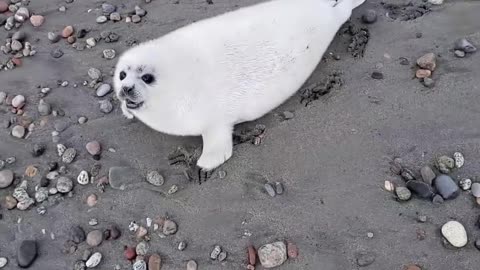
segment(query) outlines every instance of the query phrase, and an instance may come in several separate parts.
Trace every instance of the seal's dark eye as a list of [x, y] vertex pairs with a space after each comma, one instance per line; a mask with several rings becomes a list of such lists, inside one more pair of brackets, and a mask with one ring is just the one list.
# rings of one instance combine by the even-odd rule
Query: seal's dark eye
[[119, 75], [120, 80], [121, 80], [125, 79], [126, 75], [127, 74], [123, 71], [121, 71]]
[[152, 84], [150, 83], [154, 82], [155, 79], [153, 75], [149, 74], [146, 74], [141, 77], [143, 81], [147, 84]]

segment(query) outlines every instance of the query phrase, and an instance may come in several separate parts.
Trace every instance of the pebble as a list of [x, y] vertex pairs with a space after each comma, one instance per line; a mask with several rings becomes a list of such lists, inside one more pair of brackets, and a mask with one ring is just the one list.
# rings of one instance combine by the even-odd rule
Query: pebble
[[4, 1], [0, 1], [0, 13], [6, 12], [8, 9], [8, 2]]
[[49, 180], [54, 180], [58, 178], [59, 177], [59, 173], [56, 171], [51, 171], [53, 172], [49, 172], [46, 177]]
[[218, 245], [217, 244], [211, 252], [210, 257], [212, 260], [216, 260], [221, 252], [222, 251], [220, 246]]
[[[428, 4], [429, 3], [433, 5], [439, 5], [443, 4], [444, 0], [428, 0]], [[410, 270], [409, 268], [408, 270]]]
[[102, 11], [105, 15], [109, 15], [113, 12], [115, 12], [116, 8], [114, 5], [107, 3], [103, 3], [102, 6]]
[[99, 102], [100, 106], [101, 113], [102, 112], [106, 114], [110, 113], [113, 109], [113, 107], [112, 103], [108, 100], [103, 100]]
[[91, 47], [95, 47], [96, 45], [96, 39], [92, 37], [93, 38], [89, 38], [86, 40], [86, 44]]
[[90, 179], [87, 171], [83, 170], [79, 173], [79, 174], [77, 178], [77, 182], [82, 185], [87, 185], [89, 183]]
[[261, 246], [258, 250], [258, 255], [261, 265], [265, 268], [271, 268], [276, 267], [282, 265], [286, 261], [287, 257], [287, 252], [286, 247], [284, 242], [273, 242], [275, 243], [268, 244]]
[[417, 59], [417, 64], [420, 68], [431, 71], [432, 72], [435, 70], [436, 66], [436, 55], [433, 53], [428, 53]]
[[50, 55], [54, 58], [58, 58], [62, 57], [64, 53], [63, 52], [61, 49], [57, 48], [56, 49], [52, 49], [50, 53]]
[[480, 249], [480, 239], [477, 239], [475, 242], [475, 246], [479, 251]]
[[442, 234], [445, 238], [452, 246], [460, 248], [466, 245], [468, 241], [467, 234], [467, 233], [463, 225], [457, 221], [449, 221], [442, 226], [441, 231]]
[[298, 257], [298, 246], [291, 242], [287, 242], [287, 253], [288, 257], [294, 259]]
[[89, 246], [94, 247], [99, 246], [102, 242], [103, 238], [103, 234], [102, 231], [98, 230], [94, 230], [90, 232], [89, 232], [86, 238], [86, 241]]
[[433, 204], [439, 205], [444, 203], [444, 200], [442, 196], [438, 194], [436, 194], [433, 198], [432, 200]]
[[377, 16], [376, 11], [372, 9], [369, 9], [365, 11], [361, 18], [362, 18], [362, 22], [366, 23], [367, 24], [371, 24], [377, 21]]
[[37, 256], [37, 245], [36, 241], [32, 240], [25, 240], [20, 243], [20, 244], [17, 250], [17, 261], [18, 265], [22, 268], [27, 268], [32, 265], [35, 260]]
[[125, 246], [124, 251], [124, 257], [128, 260], [134, 260], [136, 257], [136, 253], [135, 249], [131, 247]]
[[145, 261], [143, 260], [137, 260], [133, 265], [133, 270], [147, 270], [147, 266]]
[[42, 25], [44, 23], [45, 19], [43, 16], [39, 15], [34, 15], [30, 17], [30, 21], [31, 23], [34, 27], [38, 27]]
[[82, 116], [78, 118], [78, 123], [80, 124], [84, 124], [88, 121], [87, 117]]
[[455, 165], [456, 168], [460, 168], [464, 166], [465, 160], [463, 154], [459, 152], [455, 152], [453, 156], [454, 157]]
[[472, 195], [476, 198], [480, 198], [480, 183], [473, 183], [471, 187]]
[[35, 200], [40, 203], [48, 199], [49, 194], [48, 189], [49, 188], [43, 187], [39, 187], [35, 193]]
[[4, 257], [0, 257], [0, 269], [6, 266], [8, 262], [8, 259]]
[[112, 49], [105, 49], [103, 52], [103, 54], [104, 58], [108, 59], [112, 59], [115, 58], [116, 54], [116, 51]]
[[18, 95], [14, 97], [11, 102], [11, 105], [16, 108], [22, 108], [25, 104], [25, 97], [22, 95]]
[[74, 265], [73, 270], [85, 270], [86, 268], [85, 262], [83, 261], [76, 261]]
[[383, 73], [378, 71], [374, 71], [373, 73], [372, 71], [371, 78], [379, 80], [382, 80], [384, 77]]
[[148, 270], [160, 270], [161, 266], [161, 257], [157, 254], [152, 254], [149, 259], [148, 262]]
[[139, 226], [139, 227], [136, 232], [136, 237], [137, 239], [141, 239], [146, 236], [148, 232], [147, 229], [142, 226]]
[[218, 261], [222, 262], [225, 261], [228, 255], [229, 254], [225, 251], [222, 251], [218, 256]]
[[148, 244], [146, 242], [142, 241], [143, 242], [138, 243], [135, 249], [136, 254], [141, 256], [145, 256], [148, 252], [149, 248]]
[[164, 178], [159, 172], [155, 171], [150, 171], [147, 175], [146, 180], [147, 178], [147, 182], [155, 186], [162, 186], [164, 183]]
[[17, 201], [13, 196], [9, 195], [7, 195], [4, 200], [4, 204], [6, 208], [10, 210], [15, 208], [18, 202]]
[[364, 253], [359, 255], [358, 255], [356, 259], [357, 263], [358, 266], [363, 267], [368, 266], [374, 263], [376, 258], [376, 256], [372, 253]]
[[137, 15], [133, 15], [131, 18], [131, 21], [134, 23], [139, 23], [141, 21], [141, 17]]
[[163, 227], [163, 234], [168, 235], [172, 235], [176, 233], [177, 231], [177, 225], [174, 221], [170, 220], [165, 220]]
[[255, 246], [250, 245], [249, 247], [248, 245], [247, 251], [248, 261], [249, 265], [253, 265], [253, 267], [256, 263], [256, 251], [254, 247]]
[[399, 200], [404, 201], [408, 201], [411, 197], [411, 193], [409, 189], [405, 187], [396, 187], [395, 190], [395, 192]]
[[47, 103], [42, 99], [41, 99], [37, 108], [38, 111], [41, 116], [46, 116], [50, 114], [52, 110], [51, 107], [51, 105]]
[[446, 156], [441, 156], [437, 158], [437, 163], [439, 170], [440, 168], [440, 166], [445, 167], [448, 169], [453, 169], [455, 166], [455, 160], [450, 157]]
[[477, 49], [473, 44], [466, 39], [465, 38], [461, 38], [455, 42], [454, 47], [455, 50], [460, 50], [466, 53], [472, 53], [476, 51]]
[[11, 133], [13, 137], [19, 138], [23, 138], [26, 132], [25, 128], [23, 126], [17, 125], [14, 127], [13, 128]]
[[109, 84], [103, 83], [105, 84], [101, 84], [97, 89], [96, 94], [98, 97], [103, 97], [111, 92], [112, 88], [110, 84]]
[[135, 9], [135, 14], [141, 17], [145, 16], [146, 15], [146, 11], [137, 5], [134, 9]]
[[63, 193], [69, 193], [73, 188], [73, 181], [67, 177], [62, 176], [58, 178], [56, 186], [58, 192]]
[[99, 265], [102, 259], [102, 254], [98, 252], [96, 252], [87, 260], [86, 264], [87, 268], [93, 268]]
[[50, 41], [50, 42], [55, 43], [59, 41], [61, 37], [56, 33], [52, 32], [48, 32], [47, 36]]
[[427, 222], [427, 216], [423, 215], [418, 215], [417, 218], [418, 222], [423, 223]]
[[96, 195], [94, 194], [92, 194], [88, 196], [86, 201], [88, 206], [91, 207], [95, 206], [96, 205], [98, 200]]
[[405, 181], [416, 180], [416, 178], [414, 174], [410, 169], [406, 168], [402, 168], [400, 174]]
[[168, 193], [170, 195], [176, 193], [178, 191], [178, 187], [177, 185], [173, 185], [169, 188]]
[[432, 185], [433, 181], [436, 177], [436, 176], [433, 170], [428, 166], [425, 166], [420, 169], [421, 174], [422, 178], [424, 182], [430, 185]]
[[114, 12], [110, 14], [110, 20], [113, 21], [119, 21], [121, 20], [121, 16], [120, 13], [116, 12]]
[[16, 40], [13, 40], [11, 44], [11, 49], [14, 51], [19, 51], [23, 49], [23, 45], [20, 41]]
[[183, 241], [179, 243], [177, 249], [180, 251], [186, 250], [185, 249], [187, 245], [186, 242]]
[[5, 92], [1, 91], [0, 92], [0, 104], [3, 104], [5, 101], [7, 97], [7, 94]]
[[109, 226], [110, 234], [110, 235], [109, 239], [106, 239], [109, 240], [110, 239], [115, 240], [119, 238], [120, 238], [121, 234], [121, 233], [120, 229], [115, 225], [113, 224]]
[[64, 6], [60, 6], [58, 10], [60, 11], [58, 12], [66, 12], [67, 8]]
[[465, 178], [459, 181], [459, 185], [461, 188], [461, 189], [465, 191], [470, 189], [472, 185], [472, 180], [467, 178]]
[[98, 17], [97, 16], [96, 21], [97, 23], [102, 24], [106, 22], [107, 22], [108, 18], [105, 16], [103, 15]]
[[272, 197], [275, 197], [276, 193], [274, 188], [271, 183], [266, 183], [264, 186], [264, 188], [268, 195]]
[[455, 50], [454, 53], [455, 56], [459, 58], [464, 58], [466, 54], [464, 51], [460, 50]]
[[62, 34], [61, 34], [63, 38], [67, 38], [73, 35], [74, 31], [74, 30], [73, 26], [67, 26], [62, 30]]
[[281, 195], [283, 194], [284, 190], [283, 184], [280, 182], [276, 182], [275, 185], [275, 190], [276, 194]]
[[432, 88], [435, 84], [435, 81], [433, 79], [426, 77], [428, 78], [423, 78], [422, 82], [424, 86], [428, 88]]
[[422, 270], [419, 266], [415, 265], [408, 265], [403, 269], [406, 270]]
[[10, 170], [4, 170], [0, 171], [0, 188], [5, 188], [9, 186], [13, 183], [14, 177], [14, 175], [12, 171]]
[[99, 142], [97, 141], [91, 141], [86, 144], [86, 149], [89, 154], [93, 156], [99, 155], [101, 151], [101, 146]]
[[423, 78], [427, 78], [431, 76], [431, 72], [430, 70], [422, 69], [418, 69], [416, 72], [416, 78], [423, 79]]
[[88, 72], [87, 73], [89, 77], [93, 80], [99, 80], [102, 76], [102, 74], [100, 70], [96, 68], [89, 68]]
[[433, 197], [434, 194], [431, 186], [423, 182], [415, 180], [411, 180], [407, 182], [407, 188], [415, 194], [421, 198], [429, 198]]
[[67, 148], [62, 155], [62, 161], [67, 164], [68, 164], [72, 163], [76, 156], [76, 150], [73, 148]]
[[460, 192], [459, 188], [455, 182], [450, 176], [446, 175], [441, 175], [437, 176], [434, 183], [436, 188], [438, 192], [445, 200], [452, 199], [456, 198], [459, 194]]
[[191, 260], [187, 262], [187, 267], [186, 265], [187, 270], [197, 270], [197, 263], [193, 260]]
[[23, 22], [27, 20], [30, 16], [30, 14], [29, 10], [25, 7], [20, 7], [15, 14], [15, 20], [19, 22]]

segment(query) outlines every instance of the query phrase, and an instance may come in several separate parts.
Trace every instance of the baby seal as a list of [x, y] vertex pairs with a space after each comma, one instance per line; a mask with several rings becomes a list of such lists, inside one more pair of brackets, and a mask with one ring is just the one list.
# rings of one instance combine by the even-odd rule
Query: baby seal
[[121, 104], [123, 114], [130, 119], [134, 117], [153, 129], [167, 134], [185, 136], [202, 136], [203, 142], [202, 153], [196, 164], [201, 172], [205, 173], [218, 167], [232, 156], [232, 134], [234, 125], [259, 118], [284, 102], [299, 89], [315, 69], [341, 25], [348, 20], [354, 8], [362, 4], [365, 0], [273, 0], [243, 8], [185, 26], [156, 39], [148, 41], [128, 50], [119, 58], [114, 75], [114, 87]]

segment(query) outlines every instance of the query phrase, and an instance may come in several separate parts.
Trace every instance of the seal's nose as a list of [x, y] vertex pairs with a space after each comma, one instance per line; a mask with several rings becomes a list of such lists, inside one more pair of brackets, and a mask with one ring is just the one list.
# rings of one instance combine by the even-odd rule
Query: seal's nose
[[122, 90], [125, 95], [131, 95], [133, 93], [134, 87], [132, 86], [133, 87], [128, 86], [124, 86], [123, 85]]

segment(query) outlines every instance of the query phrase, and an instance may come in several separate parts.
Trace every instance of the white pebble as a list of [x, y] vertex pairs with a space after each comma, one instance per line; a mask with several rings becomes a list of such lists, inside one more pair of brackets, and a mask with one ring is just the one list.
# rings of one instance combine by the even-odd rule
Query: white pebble
[[86, 264], [87, 268], [93, 268], [97, 266], [100, 263], [102, 259], [102, 254], [98, 252], [96, 252], [87, 260]]
[[459, 152], [456, 152], [454, 153], [455, 167], [460, 168], [464, 165], [465, 160], [463, 154]]
[[390, 181], [386, 180], [384, 186], [385, 190], [390, 191], [388, 192], [392, 192], [396, 189], [395, 188], [394, 184]]
[[77, 182], [82, 185], [87, 185], [89, 182], [89, 176], [87, 171], [83, 170], [84, 171], [81, 171], [77, 178]]
[[6, 266], [8, 262], [8, 259], [4, 257], [0, 257], [0, 268], [2, 268]]
[[466, 245], [468, 241], [467, 234], [465, 229], [463, 225], [457, 221], [449, 221], [443, 225], [441, 229], [441, 233], [452, 246], [460, 248]]

